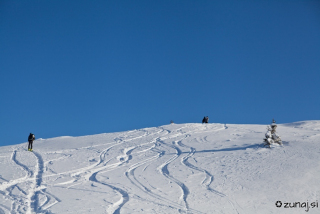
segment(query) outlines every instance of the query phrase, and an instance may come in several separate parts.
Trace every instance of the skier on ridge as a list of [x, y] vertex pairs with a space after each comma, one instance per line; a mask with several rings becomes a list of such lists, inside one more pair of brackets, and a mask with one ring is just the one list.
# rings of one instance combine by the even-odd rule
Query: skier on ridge
[[35, 139], [35, 135], [31, 133], [30, 132], [28, 139], [29, 144], [28, 145], [28, 151], [32, 151], [32, 146], [33, 142]]
[[209, 117], [207, 116], [203, 118], [202, 123], [208, 123], [209, 119]]

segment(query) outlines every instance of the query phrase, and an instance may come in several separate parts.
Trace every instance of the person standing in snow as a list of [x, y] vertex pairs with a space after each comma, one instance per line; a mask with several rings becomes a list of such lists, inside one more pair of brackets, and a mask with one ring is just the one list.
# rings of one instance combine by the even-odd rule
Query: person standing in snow
[[209, 121], [209, 117], [207, 115], [206, 118], [205, 123], [208, 123]]
[[32, 151], [32, 146], [33, 142], [35, 139], [35, 135], [31, 133], [30, 132], [28, 139], [29, 144], [28, 145], [28, 151]]
[[208, 123], [209, 119], [209, 117], [207, 116], [203, 118], [202, 123]]

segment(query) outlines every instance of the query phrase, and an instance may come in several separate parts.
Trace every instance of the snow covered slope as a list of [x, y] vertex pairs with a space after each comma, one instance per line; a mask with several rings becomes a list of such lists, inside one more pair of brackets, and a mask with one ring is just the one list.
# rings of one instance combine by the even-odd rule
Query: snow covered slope
[[320, 213], [320, 121], [307, 121], [278, 125], [277, 131], [284, 143], [284, 147], [263, 148], [262, 143], [267, 125], [196, 124], [174, 124], [124, 132], [78, 137], [61, 137], [49, 139], [39, 139], [34, 142], [34, 152], [27, 152], [27, 143], [13, 146], [0, 147], [0, 214], [15, 213], [93, 213], [97, 214], [101, 213], [164, 213], [226, 213], [230, 214], [285, 213]]

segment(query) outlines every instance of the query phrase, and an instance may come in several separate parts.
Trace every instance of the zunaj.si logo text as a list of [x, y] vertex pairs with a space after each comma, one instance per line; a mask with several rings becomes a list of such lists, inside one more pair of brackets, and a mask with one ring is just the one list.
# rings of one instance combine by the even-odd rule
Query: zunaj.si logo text
[[318, 201], [309, 203], [308, 201], [306, 202], [289, 202], [291, 203], [278, 201], [275, 203], [276, 207], [281, 208], [281, 207], [286, 208], [305, 208], [305, 211], [308, 212], [310, 208], [318, 208], [319, 206]]

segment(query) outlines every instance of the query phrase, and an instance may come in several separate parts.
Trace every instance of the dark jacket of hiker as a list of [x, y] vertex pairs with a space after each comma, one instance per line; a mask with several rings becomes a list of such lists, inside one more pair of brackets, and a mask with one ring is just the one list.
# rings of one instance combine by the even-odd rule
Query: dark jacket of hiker
[[35, 135], [31, 133], [30, 132], [28, 139], [29, 144], [28, 145], [28, 150], [32, 150], [32, 146], [33, 142], [35, 139]]
[[207, 116], [203, 118], [202, 123], [208, 123], [209, 119], [209, 117]]
[[31, 133], [30, 132], [28, 139], [28, 141], [34, 141], [35, 139], [35, 135]]

